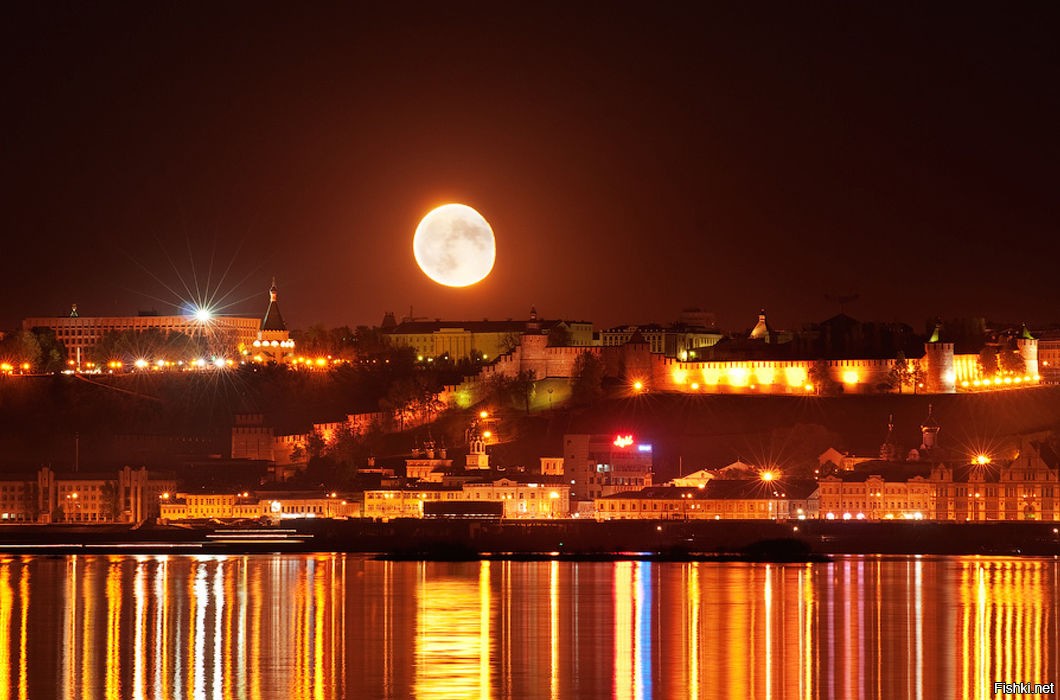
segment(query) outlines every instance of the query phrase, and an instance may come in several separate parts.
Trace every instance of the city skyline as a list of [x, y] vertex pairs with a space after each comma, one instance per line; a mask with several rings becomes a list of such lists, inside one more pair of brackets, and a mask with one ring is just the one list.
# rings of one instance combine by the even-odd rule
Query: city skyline
[[[933, 316], [981, 316], [1009, 322], [1054, 323], [1060, 294], [1049, 282], [1058, 239], [1050, 185], [1058, 145], [1051, 129], [1060, 113], [1048, 16], [1026, 15], [849, 7], [818, 14], [776, 7], [765, 17], [737, 9], [655, 12], [619, 5], [600, 18], [589, 8], [541, 6], [506, 15], [454, 8], [405, 13], [384, 8], [294, 11], [260, 6], [249, 14], [233, 4], [202, 15], [182, 8], [20, 8], [5, 37], [5, 89], [13, 106], [0, 118], [12, 138], [5, 229], [14, 241], [0, 267], [1, 326], [13, 328], [21, 317], [59, 313], [77, 302], [87, 315], [107, 315], [178, 302], [165, 287], [228, 269], [225, 285], [238, 314], [258, 313], [262, 284], [276, 274], [294, 326], [376, 324], [384, 311], [413, 308], [432, 318], [508, 318], [529, 307], [599, 323], [667, 321], [660, 315], [693, 305], [718, 312], [722, 327], [738, 327], [764, 306], [780, 326], [831, 316], [839, 307], [825, 295], [861, 294], [846, 310], [855, 317], [916, 323]], [[497, 263], [489, 278], [467, 290], [442, 288], [419, 273], [411, 251], [416, 223], [430, 208], [451, 200], [478, 208], [497, 232]]]

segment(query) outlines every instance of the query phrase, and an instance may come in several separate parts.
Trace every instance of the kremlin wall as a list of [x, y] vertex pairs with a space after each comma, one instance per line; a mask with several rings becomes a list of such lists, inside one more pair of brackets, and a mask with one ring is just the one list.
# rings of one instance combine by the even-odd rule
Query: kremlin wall
[[[609, 347], [549, 347], [545, 335], [529, 332], [521, 336], [520, 344], [485, 367], [476, 379], [480, 381], [496, 376], [512, 378], [523, 372], [532, 372], [535, 378], [572, 378], [576, 359], [586, 351], [597, 355], [604, 363], [607, 375], [625, 380], [637, 391], [665, 391], [708, 394], [795, 394], [820, 393], [822, 377], [847, 394], [890, 392], [895, 359], [783, 360], [736, 360], [714, 361], [683, 360], [651, 352], [648, 343], [636, 333], [625, 345]], [[1038, 341], [1026, 333], [1015, 340], [1025, 371], [1019, 376], [981, 378], [978, 354], [954, 354], [954, 343], [940, 341], [940, 328], [935, 332], [925, 344], [922, 357], [908, 359], [910, 372], [919, 371], [920, 377], [914, 390], [918, 393], [954, 393], [959, 390], [985, 389], [1016, 384], [1035, 384], [1039, 382]]]

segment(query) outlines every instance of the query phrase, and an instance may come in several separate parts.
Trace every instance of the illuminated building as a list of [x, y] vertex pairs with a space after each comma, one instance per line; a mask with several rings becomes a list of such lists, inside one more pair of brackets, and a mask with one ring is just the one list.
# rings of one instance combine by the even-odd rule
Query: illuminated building
[[452, 470], [453, 460], [447, 458], [447, 451], [443, 448], [436, 450], [433, 441], [427, 441], [422, 451], [416, 451], [412, 458], [405, 460], [406, 475], [407, 479], [427, 482], [440, 483], [445, 473]]
[[940, 446], [938, 439], [941, 428], [930, 407], [928, 416], [920, 427], [921, 437], [920, 447], [909, 451], [905, 461], [897, 461], [901, 451], [894, 439], [894, 419], [889, 420], [887, 436], [880, 451], [881, 460], [861, 460], [852, 469], [839, 471], [820, 478], [820, 517], [827, 519], [858, 520], [919, 519], [947, 521], [1060, 520], [1060, 459], [1043, 440], [1021, 439], [1013, 459], [996, 459], [987, 454], [967, 455]]
[[[194, 314], [178, 315], [159, 315], [146, 312], [136, 316], [80, 316], [75, 305], [70, 315], [65, 317], [30, 317], [22, 321], [22, 329], [45, 328], [51, 329], [66, 348], [68, 358], [80, 368], [88, 358], [87, 352], [98, 344], [105, 334], [116, 332], [141, 332], [175, 333], [196, 337], [206, 337], [213, 344], [225, 351], [233, 351], [241, 345], [248, 345], [256, 339], [260, 319], [243, 317], [211, 315], [207, 317]], [[172, 358], [186, 360], [190, 358]]]
[[281, 362], [290, 358], [293, 352], [295, 343], [291, 338], [278, 306], [278, 291], [274, 277], [269, 292], [269, 303], [265, 313], [261, 320], [256, 336], [250, 344], [253, 350], [253, 356], [256, 361], [271, 362]]
[[268, 519], [273, 520], [360, 517], [361, 505], [358, 501], [335, 494], [322, 495], [312, 492], [198, 493], [180, 493], [163, 496], [160, 503], [160, 519], [164, 522], [174, 522], [204, 520], [219, 520], [223, 521]]
[[504, 505], [503, 518], [569, 518], [571, 489], [568, 485], [561, 483], [522, 482], [511, 479], [503, 478], [489, 483], [469, 483], [464, 485], [462, 491], [465, 500], [487, 502], [500, 502]]
[[401, 488], [365, 490], [363, 517], [380, 519], [403, 518], [420, 518], [424, 516], [424, 508], [427, 503], [457, 503], [470, 502], [503, 504], [502, 517], [518, 519], [540, 519], [565, 518], [570, 516], [571, 489], [567, 484], [558, 482], [528, 481], [503, 478], [492, 481], [458, 485], [422, 484]]
[[634, 490], [652, 485], [653, 463], [653, 449], [651, 444], [638, 441], [630, 434], [608, 435], [571, 434], [564, 436], [564, 477], [571, 483], [572, 497], [579, 500], [590, 500], [620, 492]]
[[1039, 371], [1043, 380], [1055, 383], [1060, 382], [1060, 330], [1052, 330], [1040, 334], [1038, 344], [1038, 351]]
[[812, 519], [817, 517], [817, 483], [809, 479], [794, 479], [771, 482], [761, 479], [712, 479], [697, 487], [657, 486], [595, 498], [595, 516], [597, 520], [640, 519], [680, 520], [687, 519]]
[[159, 499], [162, 494], [173, 490], [176, 486], [172, 476], [150, 472], [145, 468], [134, 469], [127, 466], [115, 472], [98, 473], [78, 472], [57, 473], [48, 467], [43, 467], [31, 476], [0, 480], [0, 518], [9, 522], [39, 523], [62, 522], [90, 523], [139, 522], [156, 517], [159, 512]]
[[819, 479], [819, 505], [821, 517], [827, 519], [860, 520], [902, 519], [922, 519], [930, 517], [932, 510], [932, 497], [933, 487], [929, 480], [931, 469], [928, 465], [877, 464], [867, 463], [854, 470], [841, 472]]
[[[562, 320], [538, 320], [536, 309], [531, 308], [529, 320], [519, 321], [509, 319], [502, 321], [446, 321], [439, 319], [432, 321], [409, 318], [396, 325], [384, 323], [385, 332], [392, 346], [412, 348], [420, 358], [432, 358], [447, 356], [454, 360], [476, 355], [488, 360], [510, 351], [519, 343], [521, 337], [529, 335], [543, 336], [546, 340], [551, 330], [559, 329], [565, 332], [567, 347], [588, 347], [593, 345], [593, 328], [591, 322]], [[392, 314], [386, 315], [392, 319]]]
[[678, 324], [667, 326], [656, 324], [645, 324], [614, 327], [600, 332], [600, 345], [604, 347], [613, 347], [625, 345], [637, 334], [647, 343], [652, 353], [679, 359], [694, 359], [700, 350], [714, 345], [724, 336], [715, 329]]

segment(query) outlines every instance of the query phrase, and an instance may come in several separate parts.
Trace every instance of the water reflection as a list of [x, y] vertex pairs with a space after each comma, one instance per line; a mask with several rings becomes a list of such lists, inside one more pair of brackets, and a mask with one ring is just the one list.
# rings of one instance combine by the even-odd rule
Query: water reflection
[[991, 697], [995, 680], [1042, 682], [1058, 681], [1058, 564], [1052, 560], [849, 557], [827, 564], [787, 565], [515, 562], [399, 563], [328, 554], [305, 556], [0, 558], [0, 700], [51, 696], [91, 698], [598, 697], [800, 697]]

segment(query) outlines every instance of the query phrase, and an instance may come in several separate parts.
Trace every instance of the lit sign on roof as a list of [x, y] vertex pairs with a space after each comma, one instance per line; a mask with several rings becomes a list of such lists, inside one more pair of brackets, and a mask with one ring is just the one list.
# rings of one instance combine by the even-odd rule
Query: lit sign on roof
[[640, 444], [636, 447], [639, 452], [646, 453], [652, 452], [652, 444]]
[[613, 445], [620, 448], [625, 448], [633, 445], [634, 441], [632, 435], [617, 435], [614, 441]]

